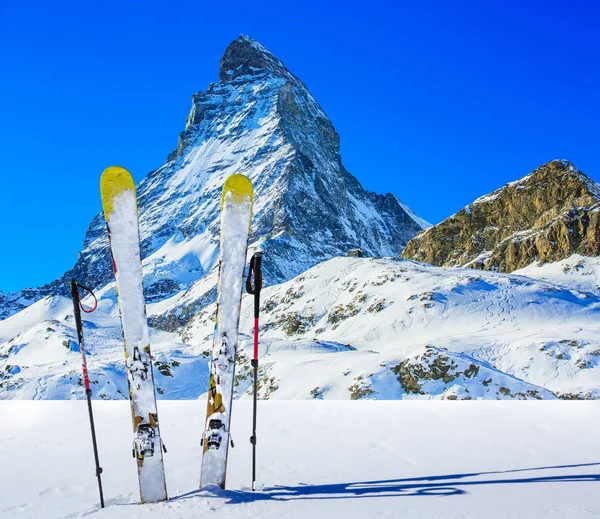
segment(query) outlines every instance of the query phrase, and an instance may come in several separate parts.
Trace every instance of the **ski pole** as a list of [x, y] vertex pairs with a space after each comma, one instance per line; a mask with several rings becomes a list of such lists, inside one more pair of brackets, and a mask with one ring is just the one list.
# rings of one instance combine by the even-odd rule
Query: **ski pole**
[[[96, 469], [96, 475], [98, 483], [101, 509], [105, 507], [103, 493], [101, 477], [102, 469], [100, 465], [95, 430], [91, 400], [92, 393], [90, 386], [85, 351], [83, 329], [80, 309], [87, 313], [93, 312], [97, 306], [97, 301], [96, 297], [90, 289], [80, 284], [74, 278], [71, 282], [71, 292], [79, 346], [82, 358], [82, 370], [88, 408], [94, 454]], [[91, 309], [86, 310], [81, 303], [79, 292], [79, 287], [91, 294], [95, 301], [94, 305]]]
[[254, 295], [254, 352], [251, 364], [253, 368], [253, 425], [252, 434], [250, 441], [253, 447], [252, 458], [252, 490], [256, 491], [256, 433], [257, 411], [258, 373], [258, 345], [259, 323], [260, 301], [260, 292], [262, 288], [262, 277], [261, 268], [262, 252], [258, 251], [251, 258], [246, 286], [247, 292]]

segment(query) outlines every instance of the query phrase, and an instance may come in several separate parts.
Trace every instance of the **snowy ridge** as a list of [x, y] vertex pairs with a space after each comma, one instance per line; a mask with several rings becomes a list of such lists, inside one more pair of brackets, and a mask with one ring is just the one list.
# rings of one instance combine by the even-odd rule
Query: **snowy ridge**
[[[505, 399], [600, 398], [597, 383], [600, 360], [599, 321], [600, 301], [598, 292], [588, 290], [592, 278], [599, 282], [596, 257], [581, 268], [575, 258], [551, 278], [547, 268], [530, 266], [529, 277], [453, 268], [440, 268], [403, 260], [355, 258], [336, 258], [320, 264], [287, 283], [264, 288], [262, 295], [260, 361], [260, 397], [272, 399]], [[46, 321], [29, 330], [25, 316], [4, 321], [0, 334], [14, 338], [0, 343], [0, 385], [2, 398], [80, 398], [84, 391], [77, 383], [80, 368], [78, 355], [63, 344], [75, 339], [74, 322], [60, 301], [41, 303]], [[215, 305], [209, 305], [184, 327], [180, 335], [151, 331], [159, 399], [202, 398], [208, 386], [208, 362], [213, 334]], [[118, 320], [100, 310], [88, 316], [85, 331], [95, 398], [127, 398]], [[253, 299], [243, 296], [235, 396], [249, 399]]]
[[[595, 382], [600, 358], [596, 335], [599, 300], [596, 294], [519, 276], [480, 272], [463, 269], [438, 268], [408, 261], [337, 258], [321, 264], [288, 283], [265, 290], [263, 298], [263, 336], [265, 380], [270, 380], [262, 394], [271, 398], [414, 398], [495, 398], [550, 397], [548, 391], [592, 397], [600, 396]], [[331, 350], [323, 349], [322, 344], [349, 345], [353, 350], [344, 349], [315, 366], [313, 356], [297, 357], [295, 347], [312, 342], [313, 351], [319, 355]], [[202, 341], [210, 332], [209, 313], [192, 322], [184, 332], [189, 341]], [[430, 359], [431, 366], [415, 370], [413, 364], [428, 351], [436, 352]], [[251, 328], [251, 303], [243, 305], [242, 330]], [[515, 378], [496, 386], [503, 374]], [[284, 344], [274, 353], [272, 345]], [[444, 382], [432, 386], [430, 380]], [[469, 370], [477, 376], [464, 376]], [[489, 368], [503, 373], [491, 374]]]
[[[71, 301], [58, 296], [44, 299], [25, 311], [32, 309], [39, 313], [35, 320], [29, 320], [20, 313], [0, 323], [2, 337], [13, 336], [8, 340], [0, 340], [0, 399], [84, 399], [85, 395], [81, 373], [81, 365]], [[94, 399], [129, 399], [121, 329], [119, 317], [110, 315], [100, 309], [84, 316], [84, 329], [88, 359], [88, 368]], [[206, 357], [189, 357], [183, 354], [183, 346], [174, 334], [150, 330], [156, 384], [159, 397], [167, 391], [172, 399], [194, 398], [208, 387], [208, 371]]]
[[405, 204], [401, 201], [402, 200], [397, 199], [399, 204], [406, 212], [418, 225], [422, 227], [422, 229], [426, 229], [432, 226], [432, 224], [417, 215]]

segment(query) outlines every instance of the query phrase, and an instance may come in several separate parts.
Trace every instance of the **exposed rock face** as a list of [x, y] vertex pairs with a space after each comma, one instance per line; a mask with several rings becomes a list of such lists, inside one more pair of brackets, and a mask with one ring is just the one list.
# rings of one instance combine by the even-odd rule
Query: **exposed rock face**
[[[216, 265], [219, 251], [220, 193], [225, 179], [234, 172], [249, 176], [255, 188], [255, 203], [251, 234], [251, 247], [261, 246], [265, 253], [265, 282], [270, 284], [288, 280], [321, 261], [358, 247], [371, 256], [391, 256], [399, 254], [410, 238], [423, 228], [424, 223], [392, 194], [379, 195], [365, 191], [357, 180], [344, 168], [340, 155], [339, 137], [330, 121], [304, 84], [264, 47], [247, 36], [241, 36], [229, 46], [221, 60], [219, 82], [192, 96], [192, 107], [177, 147], [164, 166], [152, 172], [137, 186], [146, 296], [149, 302], [157, 302], [185, 292], [180, 302], [160, 311], [165, 315], [155, 315], [155, 324], [169, 322], [169, 329], [175, 329], [213, 298], [215, 280], [197, 286]], [[100, 288], [113, 281], [107, 237], [102, 214], [91, 222], [78, 263], [61, 279], [37, 291], [38, 299], [47, 294], [68, 294], [67, 282], [72, 276], [91, 287]]]
[[439, 266], [457, 266], [511, 272], [537, 261], [541, 263], [562, 260], [575, 253], [587, 256], [597, 256], [600, 252], [600, 229], [599, 225], [600, 187], [566, 160], [554, 160], [540, 167], [527, 176], [477, 200], [454, 215], [421, 233], [411, 240], [402, 254], [403, 258], [413, 259]]
[[258, 76], [267, 71], [276, 76], [281, 77], [296, 83], [300, 83], [300, 80], [293, 75], [278, 58], [277, 58], [263, 46], [251, 38], [245, 35], [242, 35], [231, 43], [220, 60], [219, 81], [224, 82], [232, 81], [241, 76], [250, 76], [254, 75]]

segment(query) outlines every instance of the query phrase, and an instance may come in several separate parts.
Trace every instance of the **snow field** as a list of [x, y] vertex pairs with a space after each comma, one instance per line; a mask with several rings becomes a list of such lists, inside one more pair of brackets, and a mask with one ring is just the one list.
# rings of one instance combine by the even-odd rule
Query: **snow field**
[[[261, 293], [260, 398], [346, 400], [352, 398], [402, 399], [457, 398], [506, 399], [572, 397], [597, 398], [600, 363], [600, 294], [594, 287], [600, 284], [600, 258], [572, 258], [556, 264], [528, 268], [528, 276], [429, 266], [417, 262], [367, 258], [335, 258], [317, 265], [288, 283], [265, 287]], [[83, 398], [83, 387], [77, 384], [80, 373], [80, 355], [66, 346], [76, 338], [70, 300], [49, 297], [0, 323], [0, 399], [60, 399]], [[215, 304], [202, 308], [179, 335], [150, 328], [158, 399], [196, 399], [208, 388], [208, 357], [213, 340]], [[128, 398], [120, 326], [111, 294], [100, 298], [98, 311], [85, 315], [86, 348], [94, 398], [113, 399]], [[248, 369], [252, 350], [253, 298], [244, 293], [241, 308], [237, 396], [248, 399]], [[409, 369], [423, 392], [400, 384], [398, 368]], [[442, 362], [452, 366], [448, 377], [435, 379], [431, 374]], [[198, 287], [202, 294], [208, 291], [208, 283]]]
[[131, 435], [128, 402], [93, 402], [107, 508], [100, 511], [85, 401], [0, 401], [0, 453], [3, 469], [0, 473], [0, 518], [70, 518], [88, 516], [110, 519], [156, 517], [189, 519], [206, 516], [213, 518], [326, 518], [474, 518], [499, 519], [586, 518], [600, 515], [598, 492], [600, 459], [594, 448], [600, 423], [600, 406], [595, 402], [525, 402], [275, 401], [259, 402], [257, 471], [259, 491], [250, 492], [251, 464], [251, 402], [235, 401], [232, 426], [237, 448], [230, 450], [227, 490], [197, 489], [201, 454], [200, 439], [204, 418], [204, 401], [159, 401], [163, 437], [169, 450], [165, 459], [170, 500], [166, 503], [139, 505], [135, 462], [131, 457]]

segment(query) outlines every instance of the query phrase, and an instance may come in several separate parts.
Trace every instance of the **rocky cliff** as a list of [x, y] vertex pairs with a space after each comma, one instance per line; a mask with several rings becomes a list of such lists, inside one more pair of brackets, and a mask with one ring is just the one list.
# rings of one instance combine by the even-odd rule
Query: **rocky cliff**
[[439, 266], [457, 266], [509, 272], [525, 267], [535, 261], [541, 263], [562, 260], [576, 253], [586, 256], [597, 256], [600, 252], [600, 229], [599, 225], [600, 187], [569, 162], [564, 160], [554, 160], [542, 166], [518, 181], [512, 182], [488, 195], [481, 197], [441, 223], [422, 232], [410, 241], [402, 254], [403, 258], [413, 259]]

